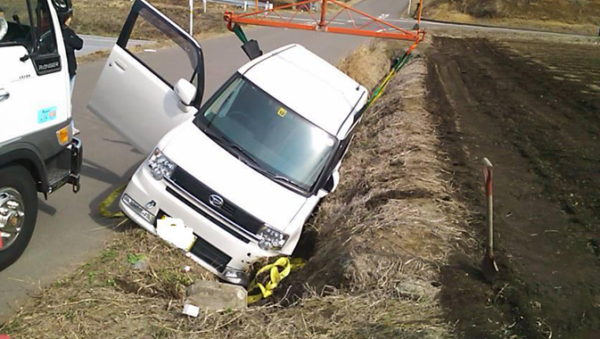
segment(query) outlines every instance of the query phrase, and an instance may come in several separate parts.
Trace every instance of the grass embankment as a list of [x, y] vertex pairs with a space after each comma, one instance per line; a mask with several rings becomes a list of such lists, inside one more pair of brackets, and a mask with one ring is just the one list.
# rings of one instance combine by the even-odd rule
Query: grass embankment
[[479, 23], [503, 26], [508, 26], [556, 31], [597, 35], [600, 22], [600, 1], [594, 0], [533, 0], [529, 1], [513, 0], [434, 0], [425, 2], [423, 17], [441, 20], [469, 23]]
[[[464, 207], [455, 201], [431, 115], [424, 108], [426, 64], [418, 55], [394, 79], [383, 96], [365, 115], [342, 168], [340, 188], [327, 198], [307, 227], [298, 251], [308, 255], [308, 264], [285, 281], [276, 297], [245, 311], [203, 314], [198, 319], [181, 316], [185, 287], [197, 279], [215, 279], [176, 250], [169, 248], [156, 238], [137, 228], [120, 233], [102, 254], [67, 277], [44, 289], [0, 328], [0, 332], [23, 338], [103, 337], [182, 338], [196, 337], [211, 338], [452, 338], [452, 326], [444, 322], [437, 296], [441, 288], [439, 267], [446, 263], [446, 257], [458, 239], [463, 238], [462, 223], [465, 213]], [[406, 47], [380, 44], [360, 49], [341, 63], [342, 69], [368, 86], [374, 85], [390, 68], [391, 49], [400, 50]], [[137, 272], [132, 267], [141, 257], [148, 261], [149, 269]], [[184, 265], [192, 266], [192, 272], [184, 272]]]

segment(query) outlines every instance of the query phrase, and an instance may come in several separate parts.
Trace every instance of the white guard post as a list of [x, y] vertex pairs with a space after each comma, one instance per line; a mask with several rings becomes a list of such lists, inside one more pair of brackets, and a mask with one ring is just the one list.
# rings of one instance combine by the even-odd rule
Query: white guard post
[[193, 1], [195, 0], [189, 0], [190, 15], [190, 19], [189, 30], [191, 36], [193, 36]]

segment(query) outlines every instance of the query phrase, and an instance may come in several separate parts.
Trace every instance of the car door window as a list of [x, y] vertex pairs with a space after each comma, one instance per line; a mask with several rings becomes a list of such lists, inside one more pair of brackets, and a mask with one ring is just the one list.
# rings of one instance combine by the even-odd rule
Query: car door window
[[31, 19], [27, 0], [0, 0], [0, 46], [13, 45], [21, 45], [26, 46], [27, 50], [31, 50], [33, 43], [33, 37], [31, 33]]
[[[202, 56], [198, 51], [196, 44], [178, 30], [174, 28], [174, 24], [165, 17], [160, 16], [148, 8], [144, 7], [136, 12], [137, 16], [129, 29], [129, 35], [126, 43], [120, 38], [119, 43], [122, 47], [135, 57], [163, 81], [172, 88], [179, 79], [185, 79], [198, 85], [198, 79], [202, 80], [203, 87], [203, 74], [197, 74]], [[127, 21], [131, 24], [131, 18]]]

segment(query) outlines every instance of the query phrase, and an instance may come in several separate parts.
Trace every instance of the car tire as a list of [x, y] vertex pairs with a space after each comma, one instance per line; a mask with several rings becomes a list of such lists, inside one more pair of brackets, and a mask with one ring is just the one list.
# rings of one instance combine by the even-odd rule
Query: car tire
[[[0, 249], [0, 272], [15, 262], [24, 252], [32, 236], [35, 226], [37, 217], [38, 201], [36, 186], [34, 181], [28, 170], [21, 166], [13, 165], [4, 168], [0, 168], [0, 208], [13, 213], [13, 218], [9, 220], [0, 209], [0, 221], [1, 225], [0, 232], [4, 230], [9, 231], [18, 230], [18, 232], [13, 232], [10, 234], [18, 234], [11, 238], [3, 237], [2, 246]], [[20, 210], [19, 216], [15, 218], [15, 214]], [[8, 210], [6, 206], [10, 206]]]

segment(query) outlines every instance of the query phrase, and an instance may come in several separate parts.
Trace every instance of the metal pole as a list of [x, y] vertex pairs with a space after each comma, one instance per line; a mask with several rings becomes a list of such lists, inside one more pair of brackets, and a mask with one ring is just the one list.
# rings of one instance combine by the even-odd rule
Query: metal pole
[[207, 0], [203, 0], [203, 12], [206, 13], [207, 9]]
[[412, 0], [409, 0], [409, 2], [407, 10], [407, 16], [410, 16], [410, 13]]
[[326, 22], [327, 6], [327, 0], [323, 0], [321, 11], [321, 18], [319, 23], [319, 27], [321, 28], [326, 26]]
[[190, 14], [190, 22], [189, 27], [190, 35], [193, 36], [193, 1], [195, 0], [189, 0]]

